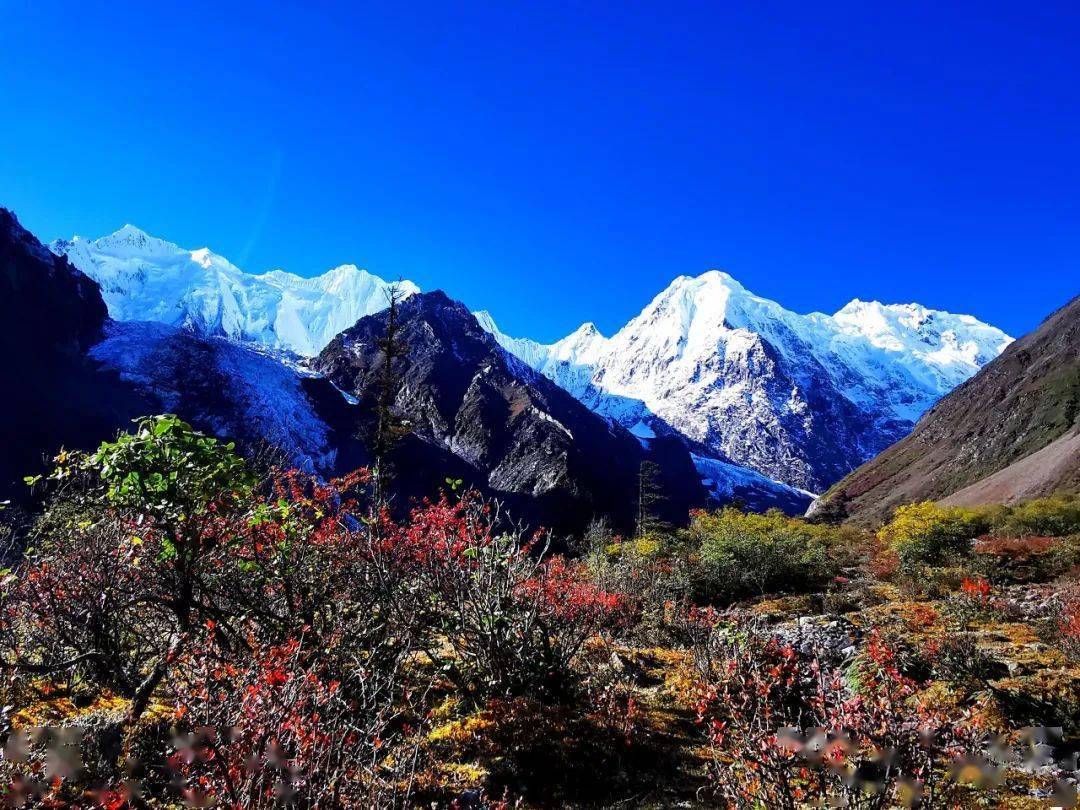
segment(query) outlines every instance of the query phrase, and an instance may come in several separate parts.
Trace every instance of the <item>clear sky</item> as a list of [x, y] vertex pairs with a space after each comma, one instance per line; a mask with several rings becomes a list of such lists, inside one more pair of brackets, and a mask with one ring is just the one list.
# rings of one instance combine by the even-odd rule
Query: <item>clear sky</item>
[[1019, 335], [1080, 289], [1080, 4], [1069, 2], [714, 2], [282, 3], [88, 3], [0, 0], [0, 199], [42, 238], [103, 235], [129, 222], [190, 248], [208, 246], [252, 272], [279, 266], [308, 276], [347, 261], [448, 292], [474, 308], [489, 308], [507, 332], [553, 340], [589, 319], [610, 334], [676, 276], [723, 268], [756, 292], [798, 311], [833, 311], [854, 296], [972, 313]]

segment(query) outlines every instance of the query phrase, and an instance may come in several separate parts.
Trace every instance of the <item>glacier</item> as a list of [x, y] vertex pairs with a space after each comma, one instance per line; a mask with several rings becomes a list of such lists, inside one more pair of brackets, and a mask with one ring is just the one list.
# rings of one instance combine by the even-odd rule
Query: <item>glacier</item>
[[[332, 338], [361, 318], [386, 308], [390, 283], [352, 264], [343, 264], [316, 277], [305, 278], [279, 269], [256, 275], [248, 273], [206, 248], [190, 250], [151, 236], [133, 225], [126, 225], [114, 233], [95, 240], [55, 240], [49, 247], [99, 284], [110, 316], [117, 321], [148, 321], [189, 328], [206, 336], [222, 336], [305, 357], [316, 355]], [[398, 283], [403, 295], [415, 294], [420, 289], [408, 280]]]
[[338, 440], [303, 386], [306, 375], [281, 363], [277, 358], [226, 338], [200, 336], [185, 328], [147, 321], [115, 322], [108, 323], [101, 341], [92, 347], [88, 355], [103, 368], [114, 371], [144, 397], [156, 412], [178, 412], [202, 429], [239, 440], [255, 449], [264, 444], [276, 448], [291, 465], [310, 473], [326, 474], [334, 471], [339, 456]]

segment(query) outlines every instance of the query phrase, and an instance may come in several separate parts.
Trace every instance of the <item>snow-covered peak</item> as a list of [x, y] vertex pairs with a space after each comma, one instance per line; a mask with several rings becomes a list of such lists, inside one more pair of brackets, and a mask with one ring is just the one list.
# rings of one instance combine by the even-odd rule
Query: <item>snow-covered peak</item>
[[891, 304], [855, 299], [831, 317], [831, 325], [839, 335], [858, 338], [874, 349], [894, 357], [914, 375], [921, 378], [932, 391], [939, 397], [971, 376], [988, 362], [998, 356], [1013, 339], [1006, 333], [971, 316], [930, 309], [919, 304]]
[[[342, 264], [317, 277], [306, 278], [278, 269], [260, 275], [248, 274], [208, 248], [189, 250], [150, 235], [135, 226], [126, 225], [114, 233], [96, 240], [58, 240], [50, 246], [54, 253], [67, 256], [74, 265], [98, 282], [111, 316], [118, 321], [153, 321], [188, 327], [205, 334], [225, 336], [304, 356], [316, 355], [336, 335], [362, 318], [386, 307], [391, 284], [353, 264]], [[405, 295], [419, 292], [415, 284], [404, 280], [398, 286]]]
[[192, 251], [191, 252], [191, 260], [207, 269], [213, 265], [215, 256], [208, 248], [202, 248]]
[[727, 273], [714, 270], [695, 276], [678, 276], [610, 339], [602, 336], [589, 324], [549, 346], [497, 333], [501, 344], [596, 410], [631, 427], [662, 423], [718, 454], [770, 476], [807, 489], [824, 487], [886, 444], [899, 438], [928, 407], [1002, 351], [1012, 338], [970, 316], [932, 310], [917, 304], [884, 304], [856, 299], [832, 316], [820, 313], [800, 314], [753, 293]]
[[[175, 244], [152, 236], [141, 229], [131, 224], [126, 224], [113, 233], [90, 242], [94, 250], [117, 257], [156, 256], [160, 257], [185, 252]], [[79, 241], [80, 237], [76, 236], [72, 241]]]
[[594, 365], [607, 350], [608, 338], [602, 335], [592, 322], [586, 322], [572, 333], [550, 345], [548, 353], [550, 360], [579, 364]]
[[948, 332], [960, 343], [974, 343], [980, 348], [989, 348], [995, 357], [1012, 339], [1001, 330], [980, 321], [971, 315], [950, 313], [925, 307], [919, 304], [883, 304], [879, 302], [854, 299], [835, 314], [832, 318], [843, 331], [862, 335], [875, 344], [883, 348], [909, 349], [910, 338], [915, 337], [922, 343], [929, 345], [940, 342]]
[[613, 339], [618, 343], [647, 332], [654, 344], [659, 338], [678, 354], [714, 348], [718, 339], [732, 330], [745, 329], [755, 332], [771, 332], [795, 315], [774, 302], [754, 294], [725, 271], [712, 270], [695, 277], [679, 276], [652, 300], [638, 316], [630, 321]]

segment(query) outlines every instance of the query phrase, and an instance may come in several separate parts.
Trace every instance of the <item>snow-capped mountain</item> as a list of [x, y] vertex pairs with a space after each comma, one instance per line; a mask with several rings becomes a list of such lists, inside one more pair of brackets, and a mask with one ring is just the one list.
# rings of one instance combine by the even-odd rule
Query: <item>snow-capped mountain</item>
[[[1001, 352], [1012, 338], [972, 317], [931, 310], [916, 304], [892, 305], [854, 300], [833, 315], [796, 313], [750, 292], [726, 273], [712, 271], [697, 277], [680, 276], [613, 337], [605, 337], [589, 322], [553, 345], [505, 335], [486, 311], [474, 315], [503, 348], [575, 396], [589, 408], [622, 424], [642, 440], [674, 433], [687, 440], [696, 456], [744, 466], [792, 487], [819, 492], [911, 430], [919, 415]], [[128, 226], [98, 240], [59, 240], [50, 247], [100, 284], [111, 317], [121, 321], [156, 321], [312, 358], [361, 318], [385, 309], [388, 282], [352, 265], [343, 265], [315, 278], [304, 278], [279, 270], [257, 275], [246, 273], [209, 249], [187, 250]], [[406, 295], [419, 292], [412, 282], [400, 283]]]
[[[120, 321], [152, 321], [190, 328], [204, 335], [219, 335], [305, 356], [316, 355], [335, 335], [354, 324], [358, 319], [386, 308], [388, 282], [354, 265], [344, 264], [314, 278], [304, 278], [278, 269], [259, 275], [247, 273], [208, 249], [189, 250], [151, 236], [130, 224], [112, 234], [95, 240], [56, 240], [50, 247], [54, 253], [66, 256], [70, 262], [99, 284], [111, 317]], [[404, 294], [413, 294], [419, 289], [407, 280], [399, 285]]]
[[709, 452], [796, 487], [818, 492], [908, 432], [923, 411], [994, 358], [1012, 341], [1007, 334], [970, 316], [931, 310], [916, 304], [892, 305], [854, 300], [833, 315], [795, 313], [751, 293], [728, 274], [713, 270], [697, 277], [680, 276], [619, 332], [607, 339], [588, 323], [562, 340], [547, 345], [504, 335], [487, 312], [477, 318], [503, 346], [598, 412], [613, 418], [640, 436], [673, 430]]

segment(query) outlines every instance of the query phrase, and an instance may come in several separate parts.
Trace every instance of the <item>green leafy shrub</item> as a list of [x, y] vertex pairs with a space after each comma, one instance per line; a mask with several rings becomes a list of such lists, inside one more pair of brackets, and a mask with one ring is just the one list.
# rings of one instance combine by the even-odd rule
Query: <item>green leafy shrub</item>
[[593, 580], [603, 589], [624, 594], [634, 624], [628, 629], [639, 640], [649, 643], [669, 643], [678, 633], [676, 618], [688, 604], [692, 596], [692, 562], [687, 544], [673, 537], [659, 535], [631, 540], [624, 540], [596, 527], [587, 534], [588, 547], [583, 559]]
[[1013, 506], [1000, 508], [992, 513], [992, 531], [994, 535], [1010, 537], [1044, 536], [1057, 537], [1080, 533], [1080, 495], [1056, 495], [1048, 497], [1030, 500]]
[[889, 522], [878, 531], [877, 538], [883, 553], [895, 555], [896, 564], [889, 573], [905, 591], [923, 593], [937, 592], [938, 571], [943, 568], [960, 566], [969, 567], [992, 581], [1001, 583], [1042, 581], [1065, 572], [1080, 561], [1078, 543], [1067, 535], [1080, 532], [1080, 497], [1055, 496], [1025, 502], [1014, 506], [995, 505], [976, 508], [947, 507], [928, 501], [898, 507]]
[[701, 563], [700, 579], [703, 595], [710, 599], [726, 600], [778, 591], [802, 590], [822, 585], [839, 572], [841, 562], [829, 541], [837, 538], [838, 531], [828, 526], [811, 524], [774, 510], [764, 514], [745, 513], [733, 508], [725, 508], [718, 512], [695, 512], [688, 534], [699, 550]]
[[986, 513], [974, 510], [942, 506], [930, 501], [901, 506], [897, 508], [891, 521], [878, 531], [879, 540], [898, 554], [901, 569], [910, 569], [919, 565], [941, 565], [969, 556], [974, 539], [990, 530], [990, 520]]

